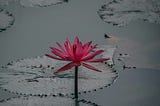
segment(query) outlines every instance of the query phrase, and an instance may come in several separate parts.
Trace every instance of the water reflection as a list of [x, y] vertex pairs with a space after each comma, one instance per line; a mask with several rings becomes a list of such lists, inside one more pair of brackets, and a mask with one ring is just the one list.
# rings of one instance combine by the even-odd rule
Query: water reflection
[[75, 106], [80, 106], [79, 103], [78, 98], [75, 98]]

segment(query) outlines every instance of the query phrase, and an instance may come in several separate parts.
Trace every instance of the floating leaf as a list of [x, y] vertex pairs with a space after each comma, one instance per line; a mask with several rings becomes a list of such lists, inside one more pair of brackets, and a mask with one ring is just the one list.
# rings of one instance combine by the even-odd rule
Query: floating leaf
[[[12, 98], [6, 101], [0, 102], [0, 106], [76, 106], [78, 105], [75, 105], [75, 100], [70, 98], [62, 97], [54, 97], [50, 96], [44, 97], [38, 97], [28, 96], [26, 97]], [[89, 101], [84, 100], [80, 100], [76, 102], [79, 104], [78, 106], [99, 106], [97, 105], [96, 104]]]
[[[60, 67], [64, 66], [67, 62], [52, 59], [45, 56], [41, 56], [41, 57], [32, 58], [28, 59], [23, 59], [15, 61], [9, 63], [1, 69], [0, 74], [0, 87], [14, 93], [24, 94], [29, 95], [29, 94], [36, 95], [44, 95], [42, 94], [51, 95], [56, 95], [63, 94], [61, 95], [71, 94], [73, 93], [74, 83], [74, 68], [71, 69], [65, 72], [60, 73], [58, 74], [54, 74], [59, 68]], [[79, 67], [79, 92], [88, 92], [93, 91], [102, 87], [112, 84], [114, 80], [117, 76], [117, 74], [114, 70], [114, 69], [103, 63], [88, 63], [103, 72], [98, 73], [82, 66]]]
[[123, 26], [130, 23], [132, 21], [138, 20], [142, 20], [147, 21], [152, 23], [156, 23], [160, 24], [160, 1], [158, 0], [107, 0], [106, 2], [101, 8], [98, 12], [98, 13], [102, 20], [106, 22], [106, 23], [110, 23], [114, 25], [121, 26]]
[[20, 4], [25, 7], [44, 7], [57, 4], [60, 4], [67, 1], [65, 0], [20, 0]]
[[13, 25], [15, 20], [12, 14], [9, 12], [3, 9], [0, 9], [0, 32], [5, 31], [5, 30]]
[[0, 0], [0, 5], [9, 5], [11, 3], [15, 2], [19, 2], [22, 6], [27, 7], [46, 7], [52, 5], [60, 4], [66, 2], [68, 2], [68, 0]]

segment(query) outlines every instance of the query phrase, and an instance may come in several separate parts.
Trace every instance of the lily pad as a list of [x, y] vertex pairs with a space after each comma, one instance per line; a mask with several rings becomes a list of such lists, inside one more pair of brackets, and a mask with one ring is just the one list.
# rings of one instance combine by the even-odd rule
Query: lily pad
[[0, 5], [9, 5], [11, 3], [15, 2], [19, 2], [22, 6], [27, 7], [46, 7], [51, 5], [60, 4], [66, 2], [68, 2], [68, 0], [1, 0], [0, 3]]
[[160, 24], [160, 1], [158, 0], [107, 0], [105, 4], [99, 9], [98, 13], [102, 20], [106, 22], [107, 23], [119, 26], [123, 26], [128, 24], [133, 21], [137, 20], [141, 20], [146, 21], [153, 23]]
[[78, 100], [77, 103], [78, 104], [80, 105], [74, 105], [76, 104], [75, 100], [71, 98], [61, 97], [54, 97], [50, 96], [44, 97], [39, 97], [28, 96], [24, 97], [14, 98], [9, 99], [6, 101], [0, 102], [0, 106], [99, 106], [97, 105], [96, 104], [89, 101], [82, 100]]
[[25, 7], [44, 7], [57, 4], [60, 4], [67, 1], [65, 0], [20, 0], [20, 4]]
[[5, 31], [5, 30], [13, 25], [15, 20], [12, 14], [9, 12], [3, 9], [0, 9], [0, 32]]
[[[45, 56], [41, 56], [39, 57], [27, 59], [23, 59], [15, 61], [9, 63], [1, 69], [0, 74], [0, 87], [13, 93], [23, 94], [28, 95], [44, 95], [42, 94], [49, 95], [62, 95], [73, 94], [74, 88], [74, 68], [71, 69], [62, 73], [56, 74], [53, 73], [61, 67], [68, 63], [69, 62], [65, 62], [57, 60], [52, 59]], [[117, 73], [116, 73], [114, 68], [112, 68], [106, 64], [104, 63], [90, 63], [90, 66], [91, 65], [98, 69], [102, 71], [103, 72], [96, 72], [82, 66], [79, 67], [79, 85], [78, 90], [79, 88], [79, 93], [84, 92], [84, 93], [93, 91], [97, 89], [101, 88], [105, 86], [110, 85], [115, 81], [113, 80], [117, 77]]]

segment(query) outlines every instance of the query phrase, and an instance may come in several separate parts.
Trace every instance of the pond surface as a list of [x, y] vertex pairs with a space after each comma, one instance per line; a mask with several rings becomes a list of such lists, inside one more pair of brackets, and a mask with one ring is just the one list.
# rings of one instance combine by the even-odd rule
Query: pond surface
[[[39, 7], [25, 8], [21, 6], [17, 3], [11, 3], [7, 6], [1, 6], [1, 8], [5, 9], [13, 14], [15, 21], [12, 27], [8, 28], [6, 31], [0, 32], [0, 65], [3, 66], [9, 62], [14, 60], [39, 56], [43, 55], [49, 52], [49, 48], [52, 44], [54, 47], [56, 42], [63, 42], [67, 37], [72, 40], [73, 40], [75, 36], [79, 36], [79, 38], [85, 42], [88, 41], [93, 40], [94, 43], [101, 45], [110, 44], [118, 46], [117, 53], [117, 57], [120, 53], [125, 54], [129, 54], [129, 57], [123, 58], [126, 65], [132, 67], [138, 67], [135, 69], [127, 69], [123, 71], [118, 71], [119, 76], [115, 83], [111, 86], [98, 91], [93, 93], [82, 94], [79, 98], [84, 98], [100, 105], [101, 106], [127, 106], [131, 105], [136, 106], [152, 106], [160, 106], [159, 98], [160, 100], [160, 83], [159, 79], [160, 71], [160, 56], [159, 58], [160, 50], [160, 25], [141, 21], [134, 21], [127, 25], [122, 27], [115, 26], [106, 23], [101, 20], [97, 13], [97, 12], [105, 2], [105, 0], [68, 0], [70, 2], [56, 5], [54, 5], [42, 8]], [[7, 98], [14, 95], [8, 93], [4, 91], [0, 91], [0, 98]], [[112, 38], [106, 39], [104, 38], [104, 33], [108, 34]]]

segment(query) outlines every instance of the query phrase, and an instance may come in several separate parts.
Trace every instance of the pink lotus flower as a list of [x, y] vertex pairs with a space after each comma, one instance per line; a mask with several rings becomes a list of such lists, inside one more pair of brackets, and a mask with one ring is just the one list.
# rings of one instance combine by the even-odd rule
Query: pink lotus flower
[[97, 45], [95, 45], [91, 46], [92, 41], [90, 41], [86, 43], [83, 45], [81, 41], [80, 42], [78, 37], [76, 37], [74, 41], [74, 43], [72, 46], [69, 40], [67, 38], [66, 41], [64, 43], [64, 47], [59, 43], [58, 42], [56, 43], [60, 49], [54, 48], [55, 47], [50, 47], [52, 51], [52, 53], [55, 55], [47, 54], [45, 55], [47, 56], [54, 59], [65, 61], [72, 61], [66, 65], [55, 72], [59, 73], [57, 72], [62, 72], [67, 70], [70, 69], [75, 66], [79, 66], [81, 65], [87, 68], [91, 69], [95, 71], [101, 72], [101, 71], [92, 66], [88, 64], [85, 63], [90, 62], [102, 62], [110, 59], [108, 58], [104, 58], [92, 59], [96, 56], [102, 53], [103, 52], [105, 51], [103, 50], [99, 50], [93, 51], [93, 49], [95, 49]]

